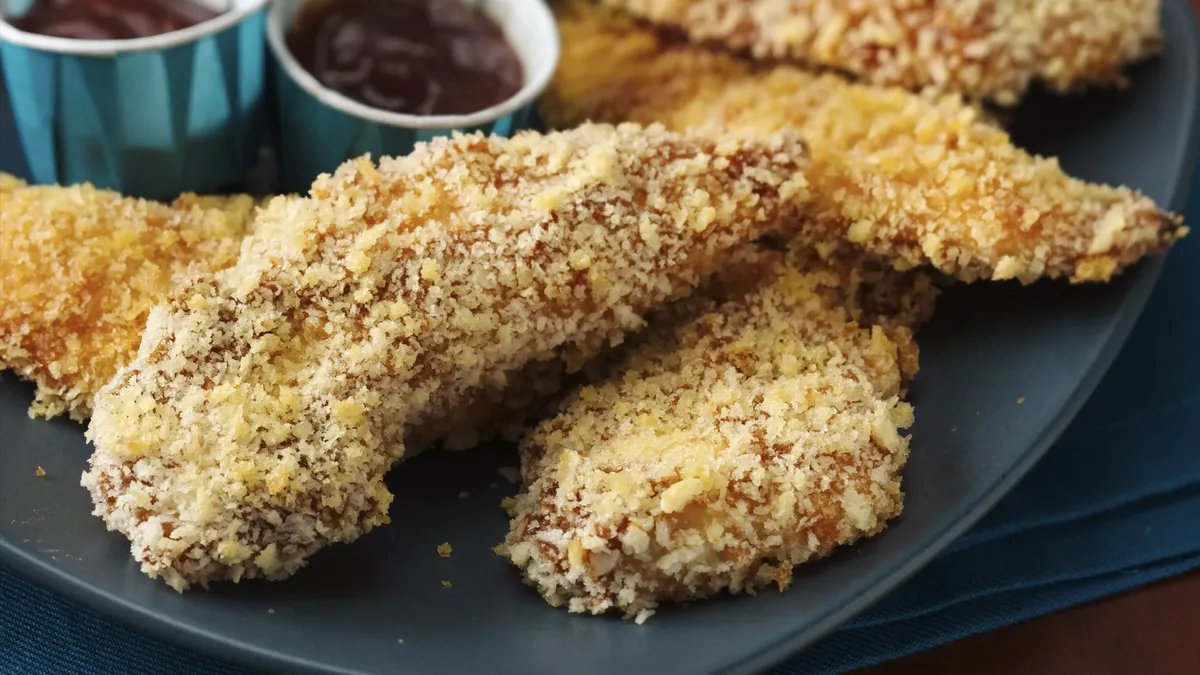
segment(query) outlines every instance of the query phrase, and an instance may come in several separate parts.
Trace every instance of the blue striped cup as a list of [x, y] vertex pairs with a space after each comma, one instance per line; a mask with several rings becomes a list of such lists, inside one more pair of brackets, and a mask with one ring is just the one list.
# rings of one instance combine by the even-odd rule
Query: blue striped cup
[[89, 183], [135, 196], [166, 200], [186, 191], [212, 192], [239, 182], [256, 162], [263, 138], [264, 42], [265, 0], [195, 0], [224, 13], [214, 19], [168, 34], [125, 40], [78, 40], [23, 32], [4, 20], [22, 17], [33, 5], [33, 0], [0, 0], [0, 59], [12, 103], [14, 120], [34, 181], [45, 184]]

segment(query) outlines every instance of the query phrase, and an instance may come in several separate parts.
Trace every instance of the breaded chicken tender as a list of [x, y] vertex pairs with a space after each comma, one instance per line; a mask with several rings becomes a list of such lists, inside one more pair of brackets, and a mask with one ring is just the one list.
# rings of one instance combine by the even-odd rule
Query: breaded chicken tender
[[543, 117], [553, 126], [569, 126], [584, 120], [660, 122], [669, 128], [766, 134], [790, 127], [801, 130], [811, 150], [812, 216], [802, 237], [824, 245], [847, 240], [903, 269], [926, 264], [964, 280], [1015, 278], [1027, 283], [1041, 277], [1068, 277], [1075, 282], [1103, 281], [1143, 256], [1162, 252], [1187, 232], [1177, 217], [1161, 212], [1149, 199], [1132, 190], [1086, 183], [1066, 176], [1055, 159], [1036, 157], [1014, 147], [1008, 135], [955, 96], [930, 99], [898, 88], [885, 89], [853, 84], [833, 74], [816, 75], [791, 66], [759, 66], [686, 44], [671, 43], [649, 29], [592, 5], [576, 3], [558, 10], [563, 49], [558, 72], [542, 104]]
[[129, 198], [85, 185], [66, 187], [27, 186], [12, 176], [0, 175], [0, 368], [7, 367], [38, 385], [30, 414], [51, 417], [66, 412], [79, 422], [90, 416], [94, 395], [135, 355], [151, 305], [165, 297], [171, 288], [189, 274], [209, 272], [232, 265], [253, 217], [254, 203], [250, 197], [215, 198], [184, 195], [170, 205]]
[[26, 187], [26, 183], [22, 180], [10, 174], [0, 172], [0, 198], [18, 189]]
[[913, 409], [899, 398], [918, 365], [912, 330], [930, 315], [936, 291], [926, 274], [875, 270], [850, 255], [827, 260], [798, 247], [783, 260], [767, 256], [748, 268], [760, 283], [736, 282], [734, 294], [726, 285], [681, 303], [673, 319], [650, 325], [599, 383], [583, 387], [563, 404], [557, 415], [533, 429], [521, 445], [524, 490], [515, 500], [510, 534], [498, 551], [512, 561], [551, 604], [596, 613], [614, 609], [643, 618], [660, 602], [702, 598], [721, 591], [752, 592], [774, 582], [786, 588], [792, 567], [882, 530], [902, 509], [900, 473], [908, 454], [908, 440], [901, 432], [913, 421]]
[[434, 447], [452, 451], [467, 450], [496, 439], [512, 442], [518, 441], [531, 421], [551, 411], [573, 370], [568, 367], [577, 351], [568, 345], [528, 364], [523, 368], [506, 376], [501, 383], [476, 389], [468, 394], [453, 409], [447, 409], [442, 417], [426, 420], [420, 425], [411, 427], [405, 438], [405, 455], [407, 459]]
[[642, 325], [642, 313], [693, 288], [737, 246], [796, 219], [805, 193], [803, 144], [787, 133], [759, 142], [714, 141], [668, 133], [660, 127], [590, 125], [558, 135], [521, 134], [511, 139], [461, 135], [421, 145], [408, 157], [352, 161], [314, 183], [308, 199], [276, 199], [263, 209], [235, 267], [177, 290], [152, 312], [137, 358], [100, 392], [89, 433], [96, 449], [83, 480], [108, 528], [124, 533], [144, 571], [181, 590], [192, 583], [290, 575], [325, 544], [350, 541], [387, 520], [391, 496], [383, 475], [404, 452], [405, 433], [442, 418], [481, 388], [503, 389], [510, 374], [566, 344], [596, 345]]
[[[15, 299], [29, 293], [30, 302], [1, 307], [0, 364], [6, 360], [24, 376], [40, 384], [30, 414], [52, 416], [64, 411], [66, 387], [51, 384], [50, 368], [59, 371], [61, 380], [79, 376], [86, 382], [69, 398], [75, 405], [66, 407], [73, 418], [82, 422], [90, 416], [92, 397], [120, 368], [134, 358], [151, 304], [166, 297], [172, 281], [159, 274], [149, 285], [129, 284], [124, 270], [129, 261], [125, 247], [104, 249], [115, 256], [104, 269], [77, 264], [82, 255], [97, 263], [105, 261], [95, 245], [116, 246], [121, 220], [106, 219], [105, 201], [120, 202], [118, 195], [83, 186], [80, 194], [102, 194], [98, 201], [80, 205], [68, 221], [42, 221], [35, 210], [55, 201], [31, 200], [49, 189], [37, 188], [20, 196], [24, 215], [19, 225], [31, 231], [18, 236], [17, 201], [0, 207], [0, 215], [13, 211], [13, 219], [0, 226], [0, 264], [38, 242], [45, 243], [38, 260], [25, 256], [20, 264], [9, 269], [15, 276], [0, 278], [1, 297]], [[441, 419], [431, 420], [410, 432], [406, 440], [408, 454], [438, 444], [448, 449], [465, 449], [496, 437], [517, 441], [531, 415], [546, 408], [565, 380], [567, 361], [579, 362], [568, 353], [533, 363], [507, 379], [502, 389], [481, 389]], [[146, 249], [133, 252], [148, 259], [147, 267], [132, 271], [142, 275], [157, 273], [165, 261], [182, 274], [225, 268], [235, 262], [239, 244], [252, 221], [254, 202], [247, 196], [221, 197], [186, 194], [171, 206], [193, 221], [192, 231], [205, 237], [194, 246], [176, 247], [178, 237], [164, 228]], [[82, 337], [71, 330], [70, 321], [81, 311], [78, 269], [94, 269], [87, 279], [87, 297], [100, 298], [101, 305], [115, 298], [129, 297], [131, 319], [121, 324], [116, 313], [105, 311], [99, 320]], [[31, 350], [13, 345], [8, 315], [27, 325], [25, 343], [38, 345]], [[26, 183], [11, 175], [0, 173], [0, 201]], [[85, 219], [92, 228], [59, 237], [50, 227], [69, 225]], [[52, 288], [56, 296], [53, 302], [43, 302], [37, 295]], [[161, 204], [145, 203], [141, 207], [166, 213]], [[47, 324], [53, 317], [66, 318], [66, 324]], [[63, 264], [41, 265], [41, 260], [65, 260]], [[121, 337], [109, 340], [116, 330]]]
[[601, 0], [605, 4], [682, 32], [695, 42], [714, 42], [762, 59], [788, 59], [847, 72], [865, 82], [920, 90], [928, 88], [988, 98], [1005, 105], [1015, 104], [1035, 79], [1057, 92], [1073, 91], [1088, 85], [1122, 84], [1124, 66], [1160, 53], [1161, 44], [1160, 0]]

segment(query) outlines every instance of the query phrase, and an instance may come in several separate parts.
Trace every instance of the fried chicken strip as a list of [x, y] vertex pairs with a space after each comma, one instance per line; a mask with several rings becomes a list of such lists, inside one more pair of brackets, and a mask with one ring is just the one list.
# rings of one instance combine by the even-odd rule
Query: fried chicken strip
[[1066, 176], [1055, 159], [1035, 157], [1013, 146], [1007, 134], [952, 95], [933, 100], [895, 88], [885, 89], [853, 84], [833, 74], [815, 75], [790, 66], [758, 66], [690, 45], [669, 43], [653, 31], [591, 5], [576, 3], [558, 10], [563, 49], [558, 73], [541, 106], [544, 118], [553, 126], [569, 126], [584, 120], [660, 122], [670, 128], [766, 134], [790, 127], [801, 130], [811, 150], [812, 216], [802, 237], [829, 246], [845, 240], [902, 268], [928, 264], [962, 280], [1014, 278], [1026, 283], [1041, 277], [1068, 277], [1075, 282], [1104, 281], [1141, 257], [1163, 251], [1187, 232], [1177, 217], [1161, 212], [1151, 201], [1133, 190], [1086, 183]]
[[1036, 79], [1056, 92], [1068, 92], [1090, 85], [1122, 84], [1124, 66], [1158, 54], [1161, 48], [1160, 0], [601, 0], [606, 5], [624, 10], [657, 24], [680, 30], [695, 42], [715, 42], [761, 59], [789, 59], [846, 72], [865, 82], [921, 90], [927, 88], [991, 99], [1006, 105], [1015, 104]]
[[[0, 261], [8, 265], [0, 274], [0, 293], [12, 303], [0, 307], [0, 360], [39, 385], [30, 414], [51, 417], [65, 411], [78, 421], [87, 421], [95, 393], [135, 356], [151, 305], [165, 299], [170, 288], [187, 275], [220, 269], [234, 264], [241, 239], [250, 229], [254, 203], [248, 196], [225, 197], [184, 195], [169, 206], [126, 198], [86, 186], [75, 188], [29, 188], [13, 175], [0, 174]], [[501, 389], [480, 389], [443, 419], [431, 420], [411, 430], [405, 440], [409, 455], [437, 444], [448, 449], [465, 449], [499, 436], [516, 442], [534, 411], [544, 409], [563, 384], [569, 354], [532, 363], [509, 379]], [[139, 229], [146, 245], [131, 249], [124, 244], [129, 225]], [[127, 220], [112, 215], [126, 205], [143, 214]], [[184, 227], [195, 245], [180, 245], [175, 226]], [[94, 320], [85, 315], [88, 307], [98, 307], [99, 317]], [[19, 188], [16, 198], [4, 205], [3, 200]]]
[[326, 544], [350, 541], [387, 520], [391, 496], [382, 476], [402, 454], [405, 433], [446, 415], [479, 388], [502, 389], [509, 375], [567, 343], [597, 344], [640, 326], [642, 313], [691, 289], [738, 245], [795, 219], [805, 192], [802, 143], [786, 134], [762, 142], [713, 141], [624, 125], [594, 126], [547, 136], [525, 133], [510, 139], [465, 135], [420, 146], [408, 157], [353, 161], [315, 182], [308, 199], [276, 199], [263, 209], [235, 267], [182, 288], [153, 310], [136, 360], [99, 393], [89, 435], [97, 447], [83, 481], [109, 528], [126, 534], [143, 570], [180, 590], [196, 582], [285, 577]]
[[521, 445], [525, 489], [515, 500], [510, 534], [498, 551], [512, 561], [551, 604], [596, 613], [615, 609], [643, 618], [660, 602], [702, 598], [721, 591], [752, 592], [772, 582], [787, 586], [792, 567], [882, 530], [903, 508], [899, 473], [908, 456], [908, 440], [900, 431], [912, 424], [913, 408], [899, 398], [918, 367], [912, 329], [930, 315], [936, 291], [925, 273], [874, 270], [853, 256], [834, 256], [829, 262], [801, 247], [781, 259], [768, 257], [741, 269], [759, 282], [734, 284], [751, 290], [730, 296], [727, 286], [683, 303], [676, 320], [652, 324], [604, 379], [573, 394], [555, 417], [534, 428]]
[[151, 305], [165, 297], [170, 289], [188, 275], [214, 271], [232, 265], [252, 220], [254, 203], [250, 197], [215, 198], [184, 195], [170, 205], [125, 197], [89, 186], [26, 186], [15, 177], [0, 174], [0, 315], [0, 363], [38, 386], [30, 414], [52, 417], [65, 412], [79, 422], [90, 416], [94, 395], [135, 355]]
[[452, 451], [467, 450], [496, 439], [514, 443], [518, 441], [531, 421], [553, 410], [558, 397], [573, 373], [568, 367], [569, 356], [560, 349], [528, 364], [520, 370], [507, 376], [500, 387], [482, 387], [471, 392], [453, 409], [446, 410], [444, 416], [424, 421], [421, 425], [411, 427], [405, 437], [406, 457], [412, 457], [434, 447]]

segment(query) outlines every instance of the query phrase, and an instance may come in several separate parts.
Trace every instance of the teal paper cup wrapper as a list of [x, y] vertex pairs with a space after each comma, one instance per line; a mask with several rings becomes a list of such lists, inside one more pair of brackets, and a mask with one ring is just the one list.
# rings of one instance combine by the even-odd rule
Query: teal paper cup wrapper
[[377, 157], [407, 155], [416, 144], [459, 131], [507, 136], [529, 125], [534, 104], [551, 79], [558, 63], [560, 45], [556, 22], [543, 0], [456, 0], [477, 7], [497, 22], [522, 64], [526, 83], [516, 95], [494, 106], [468, 115], [423, 116], [400, 114], [373, 108], [323, 86], [294, 59], [286, 45], [286, 35], [305, 3], [319, 0], [275, 0], [268, 18], [267, 35], [276, 70], [280, 177], [285, 191], [305, 193], [319, 174], [332, 172], [345, 160], [367, 154]]
[[[0, 61], [9, 89], [16, 128], [34, 180], [44, 184], [90, 183], [130, 195], [168, 200], [185, 191], [212, 192], [239, 182], [257, 161], [263, 132], [264, 48], [265, 0], [195, 0], [224, 13], [209, 21], [168, 34], [128, 40], [77, 40], [30, 34], [0, 19]], [[23, 16], [33, 6], [33, 0], [0, 0], [0, 18], [11, 19]]]

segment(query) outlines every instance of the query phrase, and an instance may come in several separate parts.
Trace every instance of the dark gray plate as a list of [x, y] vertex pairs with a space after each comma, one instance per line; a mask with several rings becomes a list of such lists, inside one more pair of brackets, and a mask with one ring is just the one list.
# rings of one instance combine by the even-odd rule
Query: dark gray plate
[[[78, 482], [89, 452], [78, 425], [26, 419], [30, 388], [6, 374], [0, 378], [0, 560], [40, 583], [139, 629], [226, 659], [287, 672], [348, 673], [679, 673], [752, 672], [780, 660], [844, 621], [909, 576], [983, 514], [1036, 462], [1090, 393], [1129, 331], [1158, 275], [1160, 262], [1150, 260], [1108, 286], [1078, 287], [1047, 283], [1026, 289], [1004, 284], [958, 288], [949, 293], [922, 340], [924, 364], [912, 394], [918, 413], [906, 483], [906, 513], [885, 534], [798, 573], [791, 591], [697, 603], [687, 610], [665, 610], [642, 627], [616, 619], [576, 616], [546, 606], [490, 548], [502, 539], [508, 523], [497, 503], [516, 489], [498, 476], [495, 468], [517, 463], [511, 447], [457, 455], [430, 454], [394, 473], [393, 523], [356, 543], [323, 552], [302, 573], [282, 584], [249, 583], [182, 595], [144, 577], [132, 563], [125, 538], [105, 531]], [[1181, 210], [1186, 175], [1194, 164], [1200, 76], [1200, 40], [1187, 0], [1166, 2], [1167, 51], [1164, 59], [1137, 69], [1131, 89], [1064, 100], [1036, 99], [1022, 108], [1014, 124], [1017, 140], [1038, 152], [1059, 155], [1067, 169], [1085, 178], [1139, 186], [1162, 204]], [[4, 167], [14, 166], [12, 130], [3, 130]], [[434, 548], [446, 540], [455, 548], [450, 560], [439, 559]], [[49, 472], [42, 480], [33, 475], [38, 464]]]

